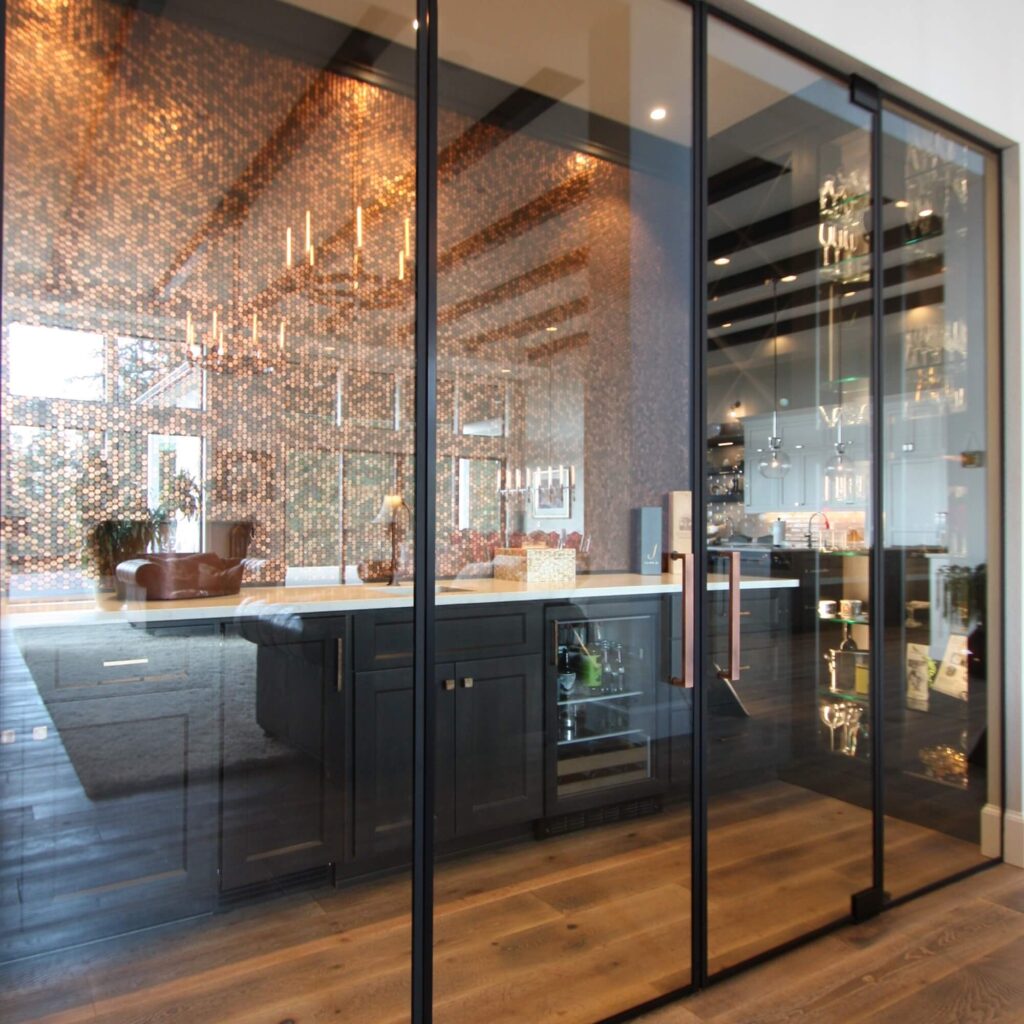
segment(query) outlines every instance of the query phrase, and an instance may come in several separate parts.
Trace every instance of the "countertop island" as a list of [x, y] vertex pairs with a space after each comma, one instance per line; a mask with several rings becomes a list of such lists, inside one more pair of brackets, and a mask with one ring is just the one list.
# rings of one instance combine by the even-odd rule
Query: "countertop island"
[[[2, 614], [14, 628], [123, 622], [136, 623], [207, 620], [258, 619], [272, 615], [335, 613], [412, 607], [413, 587], [411, 582], [392, 587], [382, 584], [303, 586], [246, 586], [236, 595], [174, 601], [119, 600], [112, 595], [54, 600], [3, 602]], [[680, 589], [680, 578], [669, 574], [609, 573], [577, 576], [571, 584], [524, 583], [488, 578], [466, 578], [438, 581], [436, 598], [438, 607], [526, 601], [554, 601], [611, 597], [633, 597], [672, 594]], [[798, 587], [798, 579], [761, 577], [741, 577], [741, 590], [768, 590]], [[729, 588], [725, 574], [711, 574], [708, 578], [708, 591], [723, 591]]]

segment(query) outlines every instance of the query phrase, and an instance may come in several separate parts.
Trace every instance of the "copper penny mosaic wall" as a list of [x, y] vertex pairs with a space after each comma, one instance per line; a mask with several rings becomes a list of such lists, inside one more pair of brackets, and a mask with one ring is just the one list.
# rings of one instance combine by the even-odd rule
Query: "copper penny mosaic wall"
[[[386, 493], [400, 493], [413, 505], [414, 107], [409, 96], [189, 24], [101, 0], [66, 3], [14, 0], [8, 6], [3, 312], [3, 591], [15, 595], [88, 589], [98, 570], [92, 544], [97, 524], [149, 523], [151, 546], [214, 547], [231, 524], [254, 524], [247, 582], [283, 582], [288, 567], [354, 564], [389, 557], [388, 532], [373, 520]], [[589, 569], [629, 568], [631, 510], [686, 484], [685, 446], [662, 427], [669, 415], [685, 423], [687, 365], [665, 356], [686, 350], [688, 300], [679, 255], [687, 246], [665, 209], [677, 187], [525, 132], [515, 133], [442, 109], [439, 130], [439, 364], [438, 569], [447, 575], [486, 558], [503, 533], [587, 537]], [[579, 474], [563, 513], [542, 517], [520, 496], [498, 494], [502, 474], [552, 464]]]

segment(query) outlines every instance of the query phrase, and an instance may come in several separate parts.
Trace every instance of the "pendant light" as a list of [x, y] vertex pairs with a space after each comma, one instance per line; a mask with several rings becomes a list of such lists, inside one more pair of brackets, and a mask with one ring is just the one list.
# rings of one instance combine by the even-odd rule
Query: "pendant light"
[[782, 447], [782, 439], [778, 426], [778, 326], [777, 281], [772, 278], [773, 306], [773, 395], [772, 430], [768, 440], [768, 449], [762, 453], [758, 466], [760, 474], [767, 479], [782, 479], [791, 468], [791, 459]]
[[[828, 460], [824, 469], [825, 481], [825, 492], [824, 497], [826, 501], [845, 502], [853, 500], [858, 484], [858, 474], [846, 454], [847, 443], [843, 439], [843, 412], [844, 388], [842, 354], [842, 335], [843, 331], [842, 296], [838, 299], [839, 319], [837, 349], [838, 401], [836, 415], [836, 439], [834, 443], [835, 454]], [[834, 283], [831, 287], [834, 298], [835, 287]]]

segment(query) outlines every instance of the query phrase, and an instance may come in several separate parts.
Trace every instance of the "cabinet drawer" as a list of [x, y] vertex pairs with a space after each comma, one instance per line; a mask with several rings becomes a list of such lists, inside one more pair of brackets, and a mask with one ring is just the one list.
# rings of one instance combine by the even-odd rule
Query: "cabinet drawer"
[[16, 638], [27, 666], [40, 690], [50, 698], [77, 697], [92, 688], [114, 686], [149, 688], [156, 686], [211, 686], [219, 669], [219, 632], [213, 624], [204, 630], [183, 626], [144, 630], [120, 625], [91, 629], [48, 629], [19, 631]]
[[[437, 618], [436, 658], [448, 661], [466, 658], [504, 657], [541, 652], [541, 610], [534, 602], [519, 605], [490, 605], [484, 610], [470, 612], [452, 609], [440, 611]], [[409, 666], [413, 660], [413, 621], [408, 613], [381, 612], [361, 614], [355, 617], [354, 638], [354, 657], [356, 670], [371, 670]]]

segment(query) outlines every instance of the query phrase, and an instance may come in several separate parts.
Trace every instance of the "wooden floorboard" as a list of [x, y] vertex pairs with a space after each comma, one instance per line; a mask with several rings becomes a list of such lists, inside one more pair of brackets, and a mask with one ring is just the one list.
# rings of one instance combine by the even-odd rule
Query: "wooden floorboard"
[[[515, 1022], [585, 1024], [675, 990], [689, 982], [690, 864], [688, 810], [682, 807], [651, 817], [481, 852], [440, 863], [436, 878], [435, 1019], [446, 1024]], [[7, 1024], [42, 1020], [50, 1024], [270, 1024], [338, 1020], [385, 1024], [409, 1019], [409, 877], [401, 875], [336, 890], [323, 887], [248, 904], [220, 914], [16, 962], [0, 968], [0, 1019]], [[1011, 869], [997, 868], [855, 928], [844, 929], [782, 960], [804, 966], [787, 972], [772, 963], [674, 1006], [658, 1021], [849, 1021], [918, 1019], [899, 1005], [927, 986], [940, 985], [962, 1012], [1007, 1012], [1017, 994], [1005, 964], [1024, 932], [1024, 873], [1019, 887]], [[846, 915], [851, 893], [869, 881], [869, 814], [860, 808], [784, 783], [771, 783], [716, 800], [712, 812], [710, 898], [712, 968], [721, 969]], [[979, 860], [968, 844], [898, 822], [891, 831], [895, 862], [908, 881]], [[979, 965], [973, 981], [955, 977], [968, 962]]]

